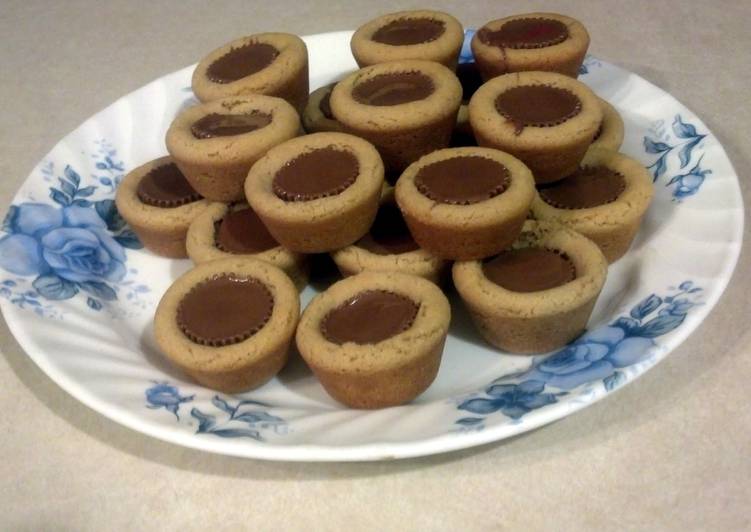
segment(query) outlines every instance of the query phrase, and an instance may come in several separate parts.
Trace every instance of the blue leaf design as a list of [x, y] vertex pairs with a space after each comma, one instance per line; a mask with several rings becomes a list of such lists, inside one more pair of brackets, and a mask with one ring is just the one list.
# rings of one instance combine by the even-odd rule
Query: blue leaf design
[[667, 153], [665, 153], [656, 160], [651, 167], [654, 167], [653, 174], [653, 180], [655, 180], [661, 176], [665, 172], [666, 168], [665, 155], [666, 157]]
[[96, 311], [100, 311], [102, 307], [102, 303], [97, 300], [90, 297], [87, 298], [87, 303], [88, 307]]
[[693, 285], [693, 281], [688, 280], [683, 282], [679, 285], [679, 289], [683, 291], [685, 291], [691, 289]]
[[645, 150], [649, 153], [655, 154], [664, 152], [668, 151], [673, 148], [665, 143], [653, 140], [645, 136], [643, 142]]
[[582, 64], [579, 68], [579, 75], [585, 75], [589, 73], [589, 71], [586, 65]]
[[616, 371], [611, 375], [603, 379], [604, 386], [607, 391], [611, 391], [617, 387], [625, 381], [625, 376], [622, 372]]
[[117, 232], [125, 226], [125, 220], [119, 215], [114, 201], [110, 199], [106, 199], [95, 202], [94, 207], [97, 213], [107, 225], [108, 231]]
[[683, 314], [680, 314], [678, 315], [667, 315], [659, 316], [649, 321], [633, 332], [634, 336], [640, 336], [648, 338], [654, 338], [666, 334], [681, 325], [687, 315]]
[[615, 327], [619, 327], [625, 331], [626, 335], [631, 335], [634, 330], [640, 326], [640, 322], [636, 320], [629, 317], [622, 316], [617, 319], [612, 325]]
[[108, 285], [104, 283], [95, 281], [89, 281], [87, 282], [82, 282], [78, 283], [81, 289], [106, 301], [111, 301], [117, 299], [116, 292]]
[[672, 125], [673, 130], [676, 135], [681, 138], [692, 138], [697, 136], [696, 128], [692, 125], [683, 122], [680, 115], [676, 115]]
[[637, 320], [641, 320], [658, 308], [662, 303], [662, 299], [656, 295], [652, 294], [638, 304], [631, 310], [630, 315]]
[[58, 178], [62, 190], [67, 196], [74, 197], [77, 191], [77, 187], [62, 178]]
[[689, 289], [688, 293], [696, 293], [702, 291], [702, 288], [694, 288], [690, 290]]
[[281, 418], [271, 415], [265, 412], [247, 412], [232, 418], [237, 421], [241, 421], [249, 424], [260, 423], [260, 422], [273, 423], [284, 422]]
[[113, 238], [119, 243], [119, 244], [126, 248], [131, 249], [141, 249], [143, 245], [138, 238], [134, 232], [130, 230], [126, 230]]
[[97, 187], [95, 186], [89, 186], [78, 190], [75, 195], [78, 197], [88, 197], [92, 195], [95, 191]]
[[53, 187], [50, 187], [50, 195], [51, 199], [60, 205], [64, 207], [69, 206], [70, 202], [70, 198], [61, 191]]
[[100, 170], [107, 170], [108, 168], [108, 167], [105, 163], [101, 162], [97, 162], [96, 164], [96, 168]]
[[693, 149], [703, 140], [704, 136], [700, 136], [687, 143], [683, 146], [679, 152], [679, 159], [681, 164], [680, 168], [685, 168], [689, 163], [691, 159]]
[[211, 415], [202, 413], [198, 408], [194, 407], [191, 411], [191, 416], [199, 421], [199, 426], [196, 433], [212, 432], [211, 431], [215, 424], [215, 417]]
[[61, 278], [54, 274], [38, 276], [31, 284], [41, 296], [50, 300], [62, 300], [71, 298], [79, 291], [76, 284]]
[[222, 410], [231, 416], [235, 413], [235, 409], [230, 406], [226, 401], [217, 395], [212, 398], [212, 404], [221, 410]]
[[455, 423], [460, 425], [467, 426], [474, 426], [483, 423], [483, 418], [465, 417], [466, 418], [461, 418], [455, 421]]
[[225, 438], [229, 438], [248, 437], [260, 441], [262, 441], [259, 431], [248, 429], [216, 429], [210, 431], [211, 434], [219, 436]]
[[248, 400], [250, 399], [246, 400], [243, 400], [238, 403], [237, 408], [240, 408], [240, 406], [247, 405], [255, 405], [264, 407], [268, 407], [271, 406], [267, 403], [262, 402], [254, 400]]
[[106, 177], [100, 177], [99, 180], [102, 185], [108, 186], [112, 185], [112, 181], [110, 178]]
[[82, 207], [88, 208], [92, 206], [93, 205], [91, 201], [83, 199], [77, 199], [72, 202], [72, 205]]
[[493, 413], [497, 411], [501, 408], [501, 404], [499, 404], [495, 401], [490, 399], [476, 398], [474, 399], [470, 399], [461, 403], [457, 408], [461, 410], [466, 410], [475, 414], [485, 415]]
[[2, 225], [2, 231], [10, 233], [14, 232], [13, 231], [13, 227], [16, 218], [18, 214], [18, 206], [12, 204], [3, 220]]
[[64, 168], [64, 176], [77, 187], [80, 185], [80, 178], [79, 174], [68, 165]]

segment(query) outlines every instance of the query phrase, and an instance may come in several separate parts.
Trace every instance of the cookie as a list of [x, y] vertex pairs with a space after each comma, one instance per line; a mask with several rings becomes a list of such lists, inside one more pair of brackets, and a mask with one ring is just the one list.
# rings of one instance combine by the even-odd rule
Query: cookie
[[601, 123], [596, 133], [593, 141], [590, 147], [603, 148], [618, 151], [622, 144], [624, 136], [624, 123], [618, 111], [608, 102], [602, 98], [598, 98], [602, 108], [603, 116]]
[[333, 83], [319, 88], [311, 93], [302, 115], [302, 122], [306, 133], [325, 132], [342, 132], [342, 126], [333, 116], [330, 105], [330, 99], [331, 93], [335, 84]]

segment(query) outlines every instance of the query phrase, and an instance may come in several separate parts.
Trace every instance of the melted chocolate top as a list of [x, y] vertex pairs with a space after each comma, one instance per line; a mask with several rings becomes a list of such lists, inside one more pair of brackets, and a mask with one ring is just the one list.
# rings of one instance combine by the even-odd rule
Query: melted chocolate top
[[378, 75], [355, 86], [352, 92], [353, 98], [361, 104], [376, 106], [392, 106], [422, 100], [428, 97], [434, 92], [435, 88], [432, 79], [423, 73], [411, 71], [413, 72], [397, 72]]
[[522, 49], [538, 49], [558, 44], [566, 40], [570, 36], [567, 26], [558, 20], [542, 18], [521, 18], [506, 22], [499, 30], [492, 31], [486, 28], [479, 29], [478, 37], [484, 44], [501, 48]]
[[219, 221], [215, 225], [215, 239], [216, 247], [224, 252], [236, 254], [255, 254], [274, 248], [279, 245], [271, 235], [256, 213], [250, 207], [229, 212]]
[[559, 252], [542, 248], [531, 247], [505, 251], [493, 258], [486, 260], [482, 266], [484, 275], [492, 282], [510, 291], [527, 293], [550, 289], [573, 281], [576, 277], [576, 271], [574, 265], [566, 255]]
[[147, 205], [164, 208], [173, 208], [200, 200], [201, 196], [196, 192], [178, 168], [175, 163], [167, 163], [151, 170], [142, 178], [137, 187], [136, 193], [139, 200]]
[[224, 114], [212, 113], [205, 116], [193, 123], [191, 127], [191, 131], [194, 137], [198, 139], [205, 139], [217, 137], [240, 135], [258, 130], [270, 124], [273, 116], [259, 111], [252, 111], [251, 113], [245, 114]]
[[407, 330], [411, 327], [419, 309], [419, 304], [406, 297], [382, 290], [368, 290], [357, 294], [329, 312], [322, 321], [320, 327], [322, 333], [327, 340], [340, 345], [350, 341], [358, 344], [376, 344]]
[[376, 31], [370, 39], [376, 42], [393, 46], [412, 45], [435, 41], [445, 32], [445, 25], [442, 21], [425, 18], [406, 18], [393, 21], [383, 26]]
[[467, 205], [477, 203], [494, 197], [502, 193], [507, 189], [510, 182], [510, 175], [508, 169], [503, 165], [491, 159], [479, 156], [461, 156], [439, 161], [420, 168], [415, 178], [415, 185], [422, 194], [437, 202], [458, 205]]
[[210, 65], [207, 70], [207, 76], [210, 81], [221, 84], [227, 84], [256, 73], [269, 66], [280, 53], [274, 46], [264, 43], [252, 42], [237, 48], [233, 48]]
[[581, 209], [594, 207], [610, 203], [616, 200], [625, 189], [625, 180], [623, 175], [604, 166], [595, 166], [593, 167], [581, 167], [572, 175], [554, 183], [544, 185], [539, 188], [538, 193], [545, 202], [560, 209]]
[[304, 153], [289, 161], [277, 171], [272, 183], [272, 188], [277, 197], [285, 201], [306, 201], [336, 195], [341, 193], [354, 183], [359, 173], [359, 164], [355, 155], [348, 151], [329, 146]]
[[525, 127], [549, 127], [561, 124], [579, 114], [581, 110], [581, 102], [578, 97], [568, 90], [546, 85], [523, 85], [508, 89], [497, 96], [495, 104], [496, 111], [516, 125], [516, 133], [520, 134]]
[[232, 274], [223, 274], [199, 283], [188, 292], [179, 303], [177, 311], [177, 323], [182, 332], [195, 343], [216, 347], [229, 345], [243, 341], [259, 331], [268, 321], [272, 314], [274, 303], [273, 295], [262, 282], [254, 278], [238, 277]]
[[420, 248], [412, 237], [401, 213], [397, 205], [393, 202], [386, 202], [379, 207], [375, 220], [368, 234], [359, 240], [356, 245], [378, 255], [390, 255], [406, 253]]

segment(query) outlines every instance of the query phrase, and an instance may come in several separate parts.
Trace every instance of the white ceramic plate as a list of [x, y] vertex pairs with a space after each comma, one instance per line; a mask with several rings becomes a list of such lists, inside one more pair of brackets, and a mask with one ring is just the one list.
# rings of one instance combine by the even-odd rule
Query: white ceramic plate
[[[166, 76], [118, 100], [68, 135], [40, 162], [17, 193], [0, 235], [0, 306], [17, 341], [47, 375], [83, 403], [123, 425], [172, 443], [223, 454], [278, 460], [377, 460], [432, 454], [499, 440], [538, 427], [588, 406], [648, 370], [680, 344], [708, 314], [724, 290], [739, 256], [744, 213], [737, 177], [721, 145], [695, 115], [669, 95], [638, 76], [589, 56], [579, 78], [619, 109], [627, 126], [622, 151], [644, 162], [655, 178], [656, 196], [630, 253], [610, 268], [607, 283], [591, 319], [589, 332], [571, 345], [547, 357], [516, 357], [498, 353], [480, 341], [459, 301], [453, 301], [453, 321], [437, 381], [412, 404], [376, 411], [347, 410], [328, 397], [297, 355], [274, 381], [252, 392], [235, 396], [222, 395], [194, 384], [164, 361], [154, 342], [151, 323], [156, 303], [169, 284], [190, 266], [189, 261], [161, 259], [143, 250], [113, 210], [114, 187], [128, 170], [165, 153], [163, 137], [177, 110], [193, 102], [189, 86], [192, 66]], [[312, 89], [356, 67], [349, 51], [350, 31], [308, 36]], [[302, 295], [304, 304], [315, 294], [310, 287]]]

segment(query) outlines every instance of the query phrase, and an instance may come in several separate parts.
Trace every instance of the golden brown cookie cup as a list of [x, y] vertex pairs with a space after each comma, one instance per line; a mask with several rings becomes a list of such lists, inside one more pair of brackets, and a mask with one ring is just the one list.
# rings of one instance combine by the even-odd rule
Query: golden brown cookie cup
[[[575, 171], [597, 132], [602, 119], [602, 110], [598, 99], [586, 85], [574, 79], [556, 73], [542, 72], [520, 72], [501, 76], [487, 82], [479, 88], [472, 98], [469, 105], [470, 122], [478, 144], [508, 152], [523, 161], [531, 170], [537, 184], [557, 181]], [[496, 108], [496, 99], [507, 90], [517, 87], [537, 85], [547, 86], [568, 91], [577, 97], [581, 105], [580, 111], [574, 116], [557, 125], [543, 126], [526, 126], [519, 130], [516, 124], [499, 113]]]
[[618, 151], [622, 144], [624, 136], [624, 123], [618, 111], [608, 102], [601, 98], [598, 99], [602, 107], [603, 117], [598, 133], [595, 138], [590, 147], [609, 149], [614, 151]]
[[342, 132], [342, 125], [332, 117], [331, 118], [325, 115], [321, 107], [321, 102], [328, 94], [329, 98], [334, 85], [333, 83], [317, 89], [310, 94], [308, 101], [302, 114], [302, 121], [304, 129], [308, 133], [323, 132]]
[[[441, 258], [453, 260], [468, 260], [486, 257], [497, 253], [510, 245], [517, 237], [527, 216], [531, 202], [535, 194], [533, 178], [527, 167], [520, 161], [509, 154], [488, 148], [466, 147], [440, 150], [425, 156], [405, 170], [395, 188], [396, 199], [413, 237], [420, 247]], [[487, 158], [499, 163], [507, 169], [509, 174], [509, 184], [505, 191], [489, 199], [467, 205], [459, 205], [436, 202], [419, 191], [414, 181], [420, 169], [431, 164], [448, 159], [472, 156]]]
[[[422, 278], [393, 272], [364, 272], [336, 283], [313, 299], [304, 312], [297, 330], [296, 343], [301, 354], [329, 395], [338, 401], [353, 408], [373, 409], [403, 404], [412, 400], [427, 389], [436, 377], [450, 321], [451, 308], [447, 299], [436, 285]], [[328, 313], [353, 296], [368, 290], [381, 290], [401, 295], [420, 305], [412, 325], [406, 330], [375, 344], [357, 344], [350, 341], [340, 345], [328, 340], [321, 331], [321, 323]]]
[[[449, 264], [448, 262], [433, 255], [427, 251], [419, 248], [412, 251], [396, 254], [377, 254], [362, 246], [357, 242], [351, 245], [330, 253], [342, 276], [347, 277], [366, 271], [377, 271], [396, 272], [418, 276], [438, 284], [442, 281]], [[390, 186], [382, 195], [381, 204], [395, 204], [394, 191]]]
[[[194, 71], [192, 78], [193, 92], [200, 101], [206, 102], [233, 96], [242, 96], [250, 94], [262, 94], [282, 98], [291, 104], [301, 114], [307, 100], [309, 90], [308, 57], [306, 44], [297, 36], [285, 33], [261, 33], [234, 40], [213, 51], [201, 60]], [[217, 83], [209, 78], [207, 71], [213, 63], [233, 50], [254, 43], [272, 45], [280, 54], [266, 67], [255, 73], [227, 83]]]
[[[299, 117], [293, 108], [284, 100], [269, 96], [253, 94], [218, 100], [188, 108], [174, 119], [166, 135], [166, 146], [178, 166], [195, 190], [208, 199], [225, 202], [236, 201], [244, 198], [243, 183], [250, 167], [272, 147], [298, 135], [300, 128]], [[271, 122], [267, 125], [249, 133], [200, 139], [193, 135], [191, 128], [199, 119], [214, 113], [233, 115], [260, 113], [271, 116]]]
[[[374, 65], [360, 70], [336, 84], [331, 96], [331, 106], [333, 114], [344, 127], [346, 131], [369, 141], [377, 148], [387, 169], [399, 172], [423, 155], [448, 146], [462, 95], [462, 88], [455, 74], [441, 64], [416, 59]], [[353, 90], [361, 84], [378, 76], [409, 72], [416, 72], [428, 77], [433, 82], [434, 91], [424, 99], [396, 105], [366, 105], [353, 97]]]
[[300, 291], [307, 285], [308, 277], [308, 270], [307, 257], [301, 254], [292, 252], [280, 246], [274, 247], [256, 254], [236, 254], [224, 251], [217, 247], [216, 232], [216, 226], [233, 207], [223, 203], [210, 203], [206, 208], [191, 224], [187, 232], [186, 245], [188, 256], [196, 265], [208, 261], [229, 258], [249, 258], [265, 261], [279, 268], [287, 274]]
[[606, 278], [608, 262], [593, 242], [573, 231], [557, 224], [550, 224], [527, 221], [521, 235], [511, 248], [538, 247], [564, 253], [573, 264], [576, 271], [575, 280], [553, 288], [532, 292], [517, 292], [509, 290], [490, 281], [483, 272], [482, 261], [456, 262], [453, 267], [454, 284], [466, 306], [478, 330], [486, 341], [504, 351], [522, 354], [546, 352], [560, 347], [573, 340], [583, 332]]
[[626, 253], [636, 234], [653, 196], [653, 184], [648, 172], [640, 162], [623, 154], [601, 148], [591, 148], [581, 162], [582, 167], [590, 167], [603, 166], [622, 175], [625, 183], [624, 191], [613, 202], [589, 208], [577, 209], [561, 209], [547, 203], [537, 194], [532, 204], [532, 213], [534, 218], [543, 221], [557, 222], [567, 226], [592, 240], [599, 246], [609, 263], [616, 261]]
[[[359, 27], [352, 37], [351, 42], [351, 49], [356, 61], [361, 68], [380, 63], [413, 59], [427, 60], [440, 63], [452, 70], [456, 68], [458, 57], [463, 43], [464, 33], [460, 22], [449, 14], [443, 12], [430, 10], [414, 10], [387, 14], [374, 19]], [[443, 33], [433, 40], [415, 44], [395, 45], [378, 42], [373, 38], [377, 31], [390, 24], [413, 19], [437, 21], [443, 24]]]
[[203, 199], [172, 208], [164, 208], [145, 204], [139, 198], [137, 192], [139, 184], [146, 175], [154, 169], [173, 162], [172, 157], [166, 156], [151, 161], [129, 172], [118, 187], [115, 200], [118, 211], [135, 232], [139, 239], [147, 249], [158, 255], [173, 258], [187, 258], [185, 241], [188, 228], [194, 219], [202, 213], [209, 203]]
[[[497, 76], [512, 72], [529, 71], [542, 71], [557, 72], [575, 79], [588, 49], [590, 39], [587, 30], [578, 20], [562, 15], [551, 13], [528, 13], [490, 21], [476, 32], [471, 42], [473, 54], [484, 79], [489, 80]], [[558, 21], [565, 25], [569, 34], [568, 38], [557, 44], [540, 48], [517, 49], [486, 44], [480, 37], [483, 30], [496, 31], [511, 20], [538, 18]]]
[[[245, 193], [248, 201], [276, 240], [287, 249], [301, 253], [316, 253], [327, 252], [344, 247], [356, 241], [368, 231], [376, 214], [383, 183], [383, 165], [376, 149], [365, 140], [347, 134], [330, 132], [311, 134], [288, 141], [271, 150], [251, 168], [245, 183]], [[304, 201], [286, 201], [277, 196], [273, 189], [273, 181], [278, 171], [289, 162], [302, 154], [329, 147], [351, 153], [357, 160], [359, 168], [355, 182], [338, 194]]]
[[[291, 280], [279, 269], [263, 261], [244, 258], [231, 258], [201, 263], [177, 279], [164, 294], [157, 308], [154, 321], [154, 332], [157, 343], [164, 354], [173, 364], [204, 386], [227, 393], [243, 392], [262, 385], [274, 376], [286, 363], [289, 347], [299, 317], [299, 295]], [[184, 296], [197, 284], [222, 274], [229, 274], [256, 279], [262, 282], [272, 295], [274, 304], [271, 316], [262, 328], [244, 341], [219, 347], [206, 346], [194, 342], [183, 333], [177, 322], [177, 309]]]

